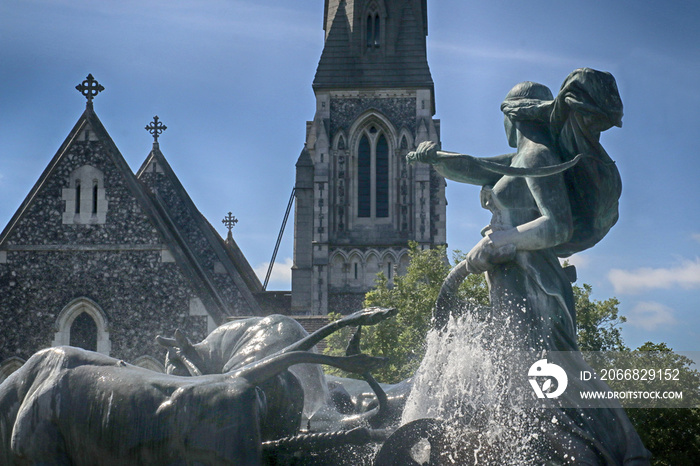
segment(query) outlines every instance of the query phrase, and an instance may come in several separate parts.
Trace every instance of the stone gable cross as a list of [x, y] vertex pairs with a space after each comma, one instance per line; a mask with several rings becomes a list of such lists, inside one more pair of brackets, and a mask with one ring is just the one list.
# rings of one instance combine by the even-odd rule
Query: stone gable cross
[[163, 125], [162, 121], [159, 121], [159, 117], [156, 115], [151, 123], [144, 128], [150, 133], [151, 133], [154, 139], [154, 144], [158, 144], [158, 137], [163, 131], [167, 129], [167, 126]]
[[232, 214], [232, 212], [229, 212], [227, 216], [222, 220], [222, 223], [228, 228], [228, 232], [230, 236], [232, 229], [238, 221]]
[[93, 98], [100, 92], [106, 88], [97, 82], [90, 73], [83, 82], [76, 86], [76, 89], [87, 98], [87, 106], [91, 107]]

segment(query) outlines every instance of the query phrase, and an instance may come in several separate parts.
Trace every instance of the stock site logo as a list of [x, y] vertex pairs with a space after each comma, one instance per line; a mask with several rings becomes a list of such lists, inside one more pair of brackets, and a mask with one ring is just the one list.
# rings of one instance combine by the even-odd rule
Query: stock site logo
[[[568, 378], [565, 371], [559, 366], [552, 363], [548, 363], [546, 359], [541, 359], [534, 363], [528, 371], [529, 381], [535, 392], [538, 398], [558, 398], [565, 390], [568, 383]], [[545, 379], [542, 385], [539, 384], [541, 379]], [[553, 379], [556, 384], [553, 385]]]

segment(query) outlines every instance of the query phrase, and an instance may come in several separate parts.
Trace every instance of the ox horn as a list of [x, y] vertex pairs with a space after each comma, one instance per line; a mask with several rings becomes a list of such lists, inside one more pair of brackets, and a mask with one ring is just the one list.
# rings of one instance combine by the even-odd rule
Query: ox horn
[[366, 373], [387, 363], [387, 358], [375, 357], [364, 354], [343, 357], [326, 355], [305, 351], [293, 351], [291, 352], [277, 353], [250, 364], [231, 374], [234, 377], [243, 377], [253, 386], [261, 384], [293, 365], [307, 363], [329, 365], [353, 373]]
[[395, 315], [398, 313], [398, 309], [392, 308], [369, 307], [330, 323], [301, 340], [293, 344], [282, 350], [282, 352], [301, 351], [307, 351], [314, 347], [316, 344], [331, 334], [344, 327], [351, 326], [374, 325]]
[[342, 357], [336, 357], [309, 352], [318, 342], [339, 329], [349, 326], [373, 325], [395, 315], [399, 310], [391, 308], [370, 307], [328, 324], [305, 338], [287, 347], [278, 353], [264, 358], [241, 369], [237, 374], [244, 377], [252, 384], [257, 385], [293, 365], [303, 363], [310, 363], [330, 365], [352, 373], [364, 374], [386, 363], [386, 359], [373, 357], [363, 354], [355, 354]]

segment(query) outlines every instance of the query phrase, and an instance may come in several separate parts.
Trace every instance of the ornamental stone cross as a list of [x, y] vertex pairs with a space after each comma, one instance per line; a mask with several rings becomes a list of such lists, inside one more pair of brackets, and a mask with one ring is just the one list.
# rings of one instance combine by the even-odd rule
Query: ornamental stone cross
[[83, 82], [76, 86], [76, 89], [87, 98], [87, 105], [91, 107], [92, 103], [93, 97], [105, 89], [102, 85], [97, 82], [90, 73]]
[[222, 222], [228, 229], [229, 234], [231, 234], [232, 229], [238, 221], [232, 214], [232, 212], [229, 212], [227, 216], [222, 220]]
[[151, 123], [144, 128], [150, 133], [151, 133], [154, 139], [154, 144], [157, 144], [159, 135], [165, 130], [167, 129], [167, 126], [163, 125], [163, 123], [159, 121], [159, 117], [156, 115]]

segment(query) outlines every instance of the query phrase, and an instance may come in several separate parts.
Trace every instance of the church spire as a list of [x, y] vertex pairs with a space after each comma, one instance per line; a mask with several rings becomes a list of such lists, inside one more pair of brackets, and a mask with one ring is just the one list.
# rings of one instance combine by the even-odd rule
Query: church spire
[[325, 44], [313, 84], [314, 90], [331, 89], [382, 88], [434, 88], [426, 56], [427, 16], [426, 11], [426, 0], [326, 0], [324, 22]]

